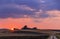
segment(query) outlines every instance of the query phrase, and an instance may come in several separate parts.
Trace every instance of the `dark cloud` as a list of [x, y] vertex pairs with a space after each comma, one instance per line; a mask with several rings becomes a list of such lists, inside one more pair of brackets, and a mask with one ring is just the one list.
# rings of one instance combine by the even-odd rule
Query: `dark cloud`
[[45, 2], [45, 3], [40, 3], [39, 0], [0, 0], [0, 4], [13, 4], [22, 5], [26, 5], [32, 8], [34, 8], [38, 10], [42, 8], [40, 6], [43, 4], [43, 5], [45, 8], [43, 9], [47, 10], [51, 10], [55, 9], [59, 10], [60, 9], [59, 5], [60, 7], [60, 1], [58, 0], [44, 0]]
[[[24, 17], [24, 15], [28, 15], [26, 16], [36, 18], [35, 16], [36, 14], [34, 13], [41, 9], [43, 10], [47, 10], [45, 11], [50, 10], [60, 10], [60, 1], [54, 0], [44, 0], [47, 2], [43, 3], [40, 3], [39, 0], [0, 0], [0, 18], [6, 18], [10, 17], [17, 18]], [[19, 6], [21, 5], [25, 5], [30, 8], [33, 9], [35, 9], [35, 11], [34, 11], [23, 9]], [[39, 17], [37, 18], [45, 18], [49, 17], [49, 14], [45, 13], [41, 13]], [[17, 7], [17, 5], [18, 5], [18, 6]], [[19, 7], [21, 8], [18, 8]]]
[[20, 17], [24, 17], [24, 15], [29, 15], [27, 16], [34, 15], [34, 13], [33, 12], [28, 10], [29, 11], [25, 10], [24, 10], [16, 8], [11, 7], [7, 8], [8, 7], [2, 7], [2, 9], [0, 9], [0, 18], [3, 18], [14, 17], [14, 18], [18, 16]]
[[37, 20], [32, 20], [37, 23], [39, 23], [43, 21]]
[[41, 15], [39, 17], [43, 18], [50, 17], [50, 15], [45, 13], [41, 13]]
[[40, 5], [37, 0], [0, 0], [0, 4], [14, 4], [12, 3], [19, 5], [28, 5], [29, 7], [39, 9], [40, 7]]
[[60, 2], [56, 2], [59, 0], [46, 0], [45, 3], [42, 4], [41, 2], [41, 7], [44, 7], [41, 9], [46, 10], [48, 11], [49, 10], [59, 10], [60, 6], [59, 8], [60, 5]]
[[60, 0], [55, 0], [57, 4], [57, 10], [60, 10]]

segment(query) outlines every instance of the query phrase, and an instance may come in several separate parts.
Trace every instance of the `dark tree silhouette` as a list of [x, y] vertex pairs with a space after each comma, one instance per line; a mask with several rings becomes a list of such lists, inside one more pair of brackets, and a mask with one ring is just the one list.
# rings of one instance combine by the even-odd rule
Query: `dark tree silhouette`
[[32, 30], [30, 29], [36, 30], [37, 28], [38, 27], [28, 28], [27, 25], [26, 25], [21, 29], [28, 29]]
[[33, 29], [37, 29], [37, 27], [33, 27], [35, 28], [31, 28]]
[[26, 25], [21, 29], [28, 29], [27, 25]]
[[14, 30], [18, 30], [20, 29], [14, 28]]

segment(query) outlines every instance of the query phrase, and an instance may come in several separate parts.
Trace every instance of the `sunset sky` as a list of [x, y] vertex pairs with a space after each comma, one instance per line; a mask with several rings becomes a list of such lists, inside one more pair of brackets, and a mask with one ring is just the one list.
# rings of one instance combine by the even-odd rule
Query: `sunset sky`
[[24, 25], [28, 25], [28, 27], [32, 27], [30, 28], [36, 27], [40, 29], [60, 29], [60, 0], [0, 0], [0, 28], [9, 28], [7, 29], [16, 28], [20, 28], [21, 29]]

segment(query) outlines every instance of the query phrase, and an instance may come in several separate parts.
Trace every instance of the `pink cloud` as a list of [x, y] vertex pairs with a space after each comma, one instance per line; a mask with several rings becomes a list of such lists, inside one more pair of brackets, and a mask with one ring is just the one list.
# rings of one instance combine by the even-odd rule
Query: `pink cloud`
[[58, 10], [49, 10], [51, 11], [47, 11], [45, 12], [51, 16], [60, 17], [60, 11]]

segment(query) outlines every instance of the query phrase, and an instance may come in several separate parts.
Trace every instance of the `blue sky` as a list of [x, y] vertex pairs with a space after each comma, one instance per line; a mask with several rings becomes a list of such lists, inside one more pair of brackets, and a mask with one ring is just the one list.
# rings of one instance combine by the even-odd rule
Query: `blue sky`
[[[25, 17], [23, 16], [26, 15], [30, 17], [37, 18], [43, 18], [50, 17], [49, 14], [45, 13], [44, 11], [55, 10], [60, 10], [60, 6], [59, 8], [60, 4], [60, 1], [58, 0], [59, 1], [55, 0], [45, 0], [39, 1], [41, 0], [0, 0], [0, 18], [10, 18], [8, 17], [17, 18]], [[34, 12], [39, 12], [39, 10], [43, 10], [43, 13], [41, 13], [38, 17], [34, 16], [37, 14]], [[44, 1], [45, 2], [41, 2], [43, 1]], [[27, 8], [27, 9], [26, 10], [26, 8]]]

